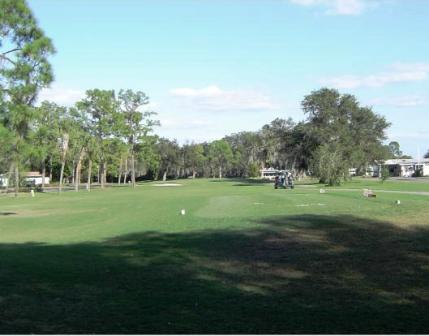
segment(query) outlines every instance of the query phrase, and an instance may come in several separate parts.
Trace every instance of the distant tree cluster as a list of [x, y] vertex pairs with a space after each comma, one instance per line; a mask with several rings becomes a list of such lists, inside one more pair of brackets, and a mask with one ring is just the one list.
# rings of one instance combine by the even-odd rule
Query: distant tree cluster
[[342, 180], [348, 178], [350, 167], [356, 167], [358, 175], [365, 173], [368, 165], [380, 159], [392, 158], [392, 145], [383, 145], [386, 129], [389, 125], [385, 118], [377, 115], [369, 107], [361, 107], [353, 95], [340, 95], [336, 90], [323, 88], [305, 97], [301, 105], [307, 117], [305, 121], [296, 123], [291, 119], [276, 119], [256, 132], [242, 132], [230, 135], [211, 143], [185, 145], [181, 147], [175, 142], [164, 139], [156, 151], [159, 156], [160, 166], [163, 167], [164, 177], [169, 176], [177, 178], [189, 176], [192, 170], [192, 176], [220, 177], [224, 176], [237, 177], [250, 177], [259, 175], [259, 169], [266, 167], [293, 170], [297, 175], [308, 173], [319, 178], [323, 183], [338, 184]]
[[[95, 181], [100, 184], [101, 188], [105, 186], [107, 179], [115, 179], [120, 183], [126, 183], [127, 179], [133, 187], [136, 182], [136, 161], [146, 156], [150, 158], [150, 152], [153, 142], [152, 128], [160, 123], [152, 118], [154, 112], [140, 110], [148, 103], [148, 97], [141, 91], [121, 90], [117, 96], [114, 91], [93, 89], [86, 92], [86, 97], [70, 108], [60, 106], [52, 102], [43, 101], [39, 107], [32, 107], [32, 117], [29, 123], [25, 138], [20, 141], [26, 150], [10, 151], [3, 151], [2, 156], [2, 169], [7, 171], [19, 180], [19, 172], [18, 168], [41, 171], [43, 176], [42, 189], [46, 175], [59, 182], [59, 191], [61, 191], [65, 180], [77, 190], [84, 179], [87, 184], [87, 190], [91, 189], [91, 181]], [[9, 138], [2, 136], [2, 142]], [[15, 186], [19, 187], [19, 182], [15, 182]], [[85, 169], [85, 180], [82, 173]]]
[[398, 142], [397, 141], [393, 141], [389, 143], [386, 149], [388, 153], [388, 157], [391, 159], [412, 159], [412, 157], [408, 155], [404, 155], [402, 151], [400, 150], [400, 146]]

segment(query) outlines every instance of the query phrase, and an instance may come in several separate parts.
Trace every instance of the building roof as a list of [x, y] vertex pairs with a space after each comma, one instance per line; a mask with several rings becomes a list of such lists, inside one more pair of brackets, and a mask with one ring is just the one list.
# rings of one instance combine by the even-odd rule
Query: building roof
[[273, 171], [274, 172], [279, 170], [271, 167], [268, 168], [259, 169], [261, 170], [259, 171], [264, 171], [269, 172]]
[[42, 177], [42, 174], [38, 172], [28, 172], [23, 175], [26, 177]]
[[388, 160], [387, 160], [382, 164], [387, 165], [412, 165], [421, 164], [426, 163], [424, 164], [429, 164], [429, 159], [419, 159], [421, 160], [415, 159], [390, 159]]

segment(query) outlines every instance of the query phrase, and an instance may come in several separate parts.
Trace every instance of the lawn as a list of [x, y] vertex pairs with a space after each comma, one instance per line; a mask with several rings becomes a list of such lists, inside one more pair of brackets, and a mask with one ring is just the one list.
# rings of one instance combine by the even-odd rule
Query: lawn
[[[345, 185], [341, 189], [357, 189], [350, 191], [327, 188], [327, 193], [319, 194], [319, 185], [298, 185], [295, 190], [274, 190], [273, 185], [250, 180], [178, 180], [180, 186], [160, 187], [148, 182], [133, 189], [126, 187], [75, 193], [23, 195], [17, 198], [0, 196], [0, 333], [329, 333], [429, 333], [429, 196], [378, 192], [376, 198], [368, 199], [361, 196], [361, 188], [407, 191], [429, 191], [429, 184], [392, 181], [384, 182], [355, 180]], [[180, 216], [180, 209], [186, 209], [186, 215]], [[394, 205], [398, 198], [402, 204]]]

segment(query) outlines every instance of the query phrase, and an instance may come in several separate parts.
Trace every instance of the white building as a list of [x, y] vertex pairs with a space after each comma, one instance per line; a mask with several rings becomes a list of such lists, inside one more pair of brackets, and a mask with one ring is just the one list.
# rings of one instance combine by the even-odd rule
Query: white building
[[269, 167], [271, 168], [265, 168], [260, 170], [261, 175], [259, 176], [263, 179], [267, 179], [272, 180], [281, 173], [280, 172], [280, 171], [276, 169]]
[[[379, 166], [375, 165], [370, 165], [366, 168], [364, 176], [371, 177], [378, 177], [379, 175]], [[357, 168], [350, 168], [349, 171], [349, 176], [357, 176]]]
[[371, 177], [379, 177], [380, 171], [380, 166], [376, 165], [369, 165], [366, 170], [366, 171], [365, 175]]
[[8, 179], [6, 175], [4, 175], [0, 174], [0, 187], [8, 187]]
[[[38, 172], [29, 172], [25, 174], [25, 180], [28, 184], [29, 183], [36, 185], [42, 185], [42, 181], [43, 179], [42, 175]], [[49, 177], [46, 177], [45, 175], [45, 184], [49, 184], [50, 182]]]
[[386, 161], [380, 166], [385, 167], [389, 170], [389, 174], [392, 176], [411, 177], [415, 174], [417, 170], [421, 170], [422, 176], [429, 176], [429, 159], [423, 159], [419, 160], [413, 159], [391, 159]]
[[271, 168], [265, 168], [260, 170], [261, 175], [259, 176], [263, 179], [274, 180], [276, 176], [279, 176], [284, 175], [288, 172], [285, 170], [280, 170], [276, 169], [269, 167]]

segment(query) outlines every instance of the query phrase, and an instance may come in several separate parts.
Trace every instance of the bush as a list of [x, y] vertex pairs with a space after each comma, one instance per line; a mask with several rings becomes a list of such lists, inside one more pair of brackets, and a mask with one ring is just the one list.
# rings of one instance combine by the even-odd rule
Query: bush
[[416, 170], [412, 175], [412, 177], [423, 177], [423, 173], [422, 169], [416, 169]]
[[259, 166], [255, 163], [251, 163], [250, 165], [249, 163], [248, 171], [249, 177], [258, 177], [260, 173], [259, 170]]
[[390, 175], [389, 171], [387, 167], [383, 167], [381, 170], [381, 182], [384, 183], [390, 176]]
[[319, 178], [321, 183], [325, 183], [332, 186], [335, 185], [339, 185], [343, 179], [344, 179], [348, 176], [349, 166], [347, 160], [344, 159], [343, 153], [338, 147], [334, 146], [326, 145], [321, 145], [317, 150], [313, 158], [312, 163], [312, 168], [314, 175]]

